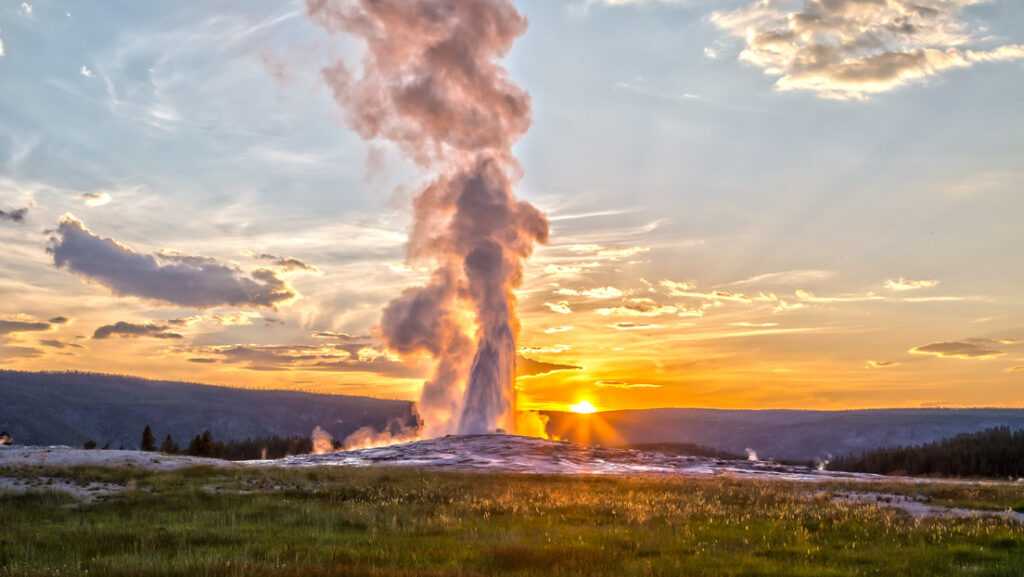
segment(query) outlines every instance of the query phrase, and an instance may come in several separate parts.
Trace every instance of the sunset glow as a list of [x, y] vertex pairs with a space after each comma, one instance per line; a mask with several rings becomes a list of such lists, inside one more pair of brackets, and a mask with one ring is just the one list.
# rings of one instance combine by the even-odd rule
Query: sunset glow
[[567, 407], [569, 411], [576, 413], [583, 414], [589, 414], [594, 413], [598, 410], [588, 401], [584, 400], [572, 405]]
[[[424, 383], [469, 371], [479, 344], [499, 334], [495, 364], [508, 385], [501, 417], [514, 424], [512, 409], [574, 411], [667, 407], [847, 409], [878, 407], [1024, 406], [1023, 194], [1024, 170], [1024, 3], [939, 1], [930, 20], [901, 2], [865, 3], [850, 17], [805, 14], [801, 2], [514, 1], [523, 18], [492, 42], [483, 69], [510, 95], [454, 88], [479, 124], [449, 117], [467, 107], [392, 106], [399, 112], [418, 111], [436, 133], [425, 137], [373, 107], [359, 117], [351, 104], [372, 101], [406, 69], [378, 71], [356, 88], [342, 72], [362, 67], [367, 43], [330, 27], [346, 20], [312, 13], [302, 2], [189, 3], [124, 10], [109, 4], [38, 3], [29, 14], [12, 2], [0, 7], [0, 77], [0, 124], [0, 364], [8, 369], [96, 371], [254, 388], [300, 390], [420, 401]], [[411, 200], [440, 178], [459, 174], [507, 192], [503, 213], [486, 226], [453, 228], [454, 195], [435, 192], [436, 205]], [[497, 288], [501, 322], [479, 312], [494, 300], [470, 291], [462, 260], [500, 237], [504, 258]], [[465, 379], [452, 379], [440, 407], [464, 400]], [[444, 325], [450, 338], [429, 340], [418, 333]], [[450, 372], [437, 361], [444, 352], [457, 366]], [[465, 230], [481, 236], [466, 249]]]

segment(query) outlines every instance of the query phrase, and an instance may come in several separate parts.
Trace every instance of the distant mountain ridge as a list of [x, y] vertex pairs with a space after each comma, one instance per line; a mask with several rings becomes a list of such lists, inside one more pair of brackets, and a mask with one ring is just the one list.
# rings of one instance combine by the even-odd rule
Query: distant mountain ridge
[[996, 427], [1024, 428], [1024, 409], [886, 409], [831, 411], [794, 410], [734, 410], [662, 408], [658, 409], [610, 411], [588, 415], [560, 412], [545, 412], [550, 418], [547, 430], [557, 437], [576, 442], [589, 442], [609, 446], [648, 443], [692, 443], [740, 455], [750, 448], [761, 458], [795, 461], [817, 461], [829, 456], [854, 455], [881, 448], [918, 445]]
[[[319, 425], [339, 441], [366, 425], [378, 431], [417, 424], [412, 402], [291, 391], [246, 389], [91, 373], [65, 372], [29, 372], [0, 370], [0, 429], [10, 432], [16, 444], [80, 446], [91, 439], [101, 446], [138, 448], [144, 426], [150, 424], [159, 444], [168, 433], [183, 447], [197, 434], [208, 429], [217, 441], [273, 436], [308, 436]], [[1024, 430], [1024, 409], [890, 409], [835, 411], [777, 410], [658, 409], [609, 411], [588, 415], [551, 411], [548, 431], [555, 437], [576, 442], [615, 446], [651, 443], [689, 443], [741, 455], [751, 448], [760, 458], [810, 462], [828, 456], [855, 455], [881, 448], [918, 445], [996, 427]]]
[[102, 446], [138, 448], [144, 426], [150, 425], [159, 442], [169, 433], [183, 447], [197, 434], [209, 429], [216, 440], [240, 440], [247, 437], [290, 436], [308, 437], [318, 425], [340, 441], [365, 425], [380, 430], [397, 423], [405, 427], [418, 422], [411, 402], [359, 397], [276, 390], [255, 390], [93, 373], [69, 372], [31, 372], [0, 370], [0, 429], [10, 433], [15, 443], [40, 445], [63, 444], [79, 446], [91, 439]]

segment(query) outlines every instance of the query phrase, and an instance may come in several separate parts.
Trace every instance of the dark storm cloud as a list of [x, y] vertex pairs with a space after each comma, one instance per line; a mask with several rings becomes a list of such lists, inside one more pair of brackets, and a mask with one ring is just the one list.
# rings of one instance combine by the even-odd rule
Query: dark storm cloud
[[110, 338], [115, 336], [125, 338], [149, 337], [160, 339], [182, 339], [182, 335], [168, 331], [169, 327], [165, 325], [158, 325], [151, 323], [132, 323], [120, 321], [112, 325], [105, 325], [96, 329], [92, 338], [99, 340]]
[[81, 275], [106, 287], [119, 296], [133, 296], [161, 301], [190, 308], [209, 308], [221, 306], [233, 306], [247, 308], [273, 308], [294, 298], [297, 294], [270, 269], [256, 269], [248, 276], [237, 268], [220, 263], [213, 258], [168, 252], [161, 252], [154, 255], [140, 254], [110, 238], [103, 238], [90, 232], [83, 223], [66, 214], [60, 221], [48, 249], [53, 256], [55, 265]]

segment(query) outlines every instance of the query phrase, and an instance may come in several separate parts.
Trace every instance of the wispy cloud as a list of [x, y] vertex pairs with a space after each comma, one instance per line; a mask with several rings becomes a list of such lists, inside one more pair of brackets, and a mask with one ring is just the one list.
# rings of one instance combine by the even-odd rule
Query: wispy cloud
[[913, 280], [900, 277], [899, 279], [886, 279], [885, 283], [885, 287], [890, 290], [897, 291], [904, 291], [915, 290], [923, 288], [933, 288], [939, 284], [939, 280]]
[[17, 318], [13, 319], [0, 319], [0, 337], [2, 337], [16, 333], [47, 331], [52, 328], [50, 323], [42, 322], [27, 318]]
[[627, 322], [618, 322], [608, 326], [620, 331], [641, 330], [658, 329], [663, 328], [664, 325], [658, 324], [651, 324]]
[[569, 304], [565, 301], [561, 301], [556, 303], [545, 303], [545, 305], [550, 311], [561, 314], [571, 314], [572, 310]]
[[573, 348], [570, 345], [560, 344], [545, 346], [533, 346], [521, 347], [519, 350], [520, 353], [525, 355], [534, 354], [559, 354], [567, 352]]
[[803, 290], [798, 290], [794, 293], [799, 300], [810, 303], [832, 303], [855, 302], [878, 301], [885, 300], [885, 297], [871, 293], [861, 294], [849, 294], [825, 297], [817, 296], [809, 291]]
[[595, 385], [600, 388], [636, 389], [641, 388], [661, 388], [663, 385], [640, 383], [632, 383], [616, 380], [603, 380], [595, 382]]
[[614, 287], [607, 286], [581, 290], [565, 288], [561, 288], [554, 290], [555, 294], [562, 296], [571, 296], [584, 297], [597, 300], [601, 300], [622, 297], [624, 292]]
[[170, 327], [166, 325], [159, 325], [151, 323], [135, 323], [120, 321], [114, 324], [98, 327], [94, 332], [92, 338], [96, 340], [108, 339], [112, 337], [131, 338], [149, 337], [159, 339], [182, 339], [183, 335], [169, 331]]
[[777, 79], [775, 85], [778, 90], [803, 90], [815, 92], [822, 98], [861, 99], [912, 83], [920, 83], [949, 69], [970, 67], [980, 63], [1024, 58], [1024, 45], [1014, 44], [996, 46], [990, 49], [976, 49], [968, 47], [982, 42], [960, 16], [964, 8], [979, 0], [897, 0], [875, 1], [836, 0], [760, 0], [729, 12], [715, 12], [710, 20], [729, 35], [743, 39], [745, 46], [738, 59], [756, 66]]
[[971, 359], [984, 359], [1003, 354], [1003, 352], [992, 348], [984, 339], [970, 342], [950, 341], [932, 343], [912, 348], [909, 352], [917, 354], [927, 354], [941, 357]]
[[112, 198], [110, 194], [106, 192], [89, 192], [77, 195], [77, 198], [83, 201], [85, 205], [91, 208], [100, 207], [105, 205], [111, 202]]
[[880, 361], [868, 360], [867, 363], [869, 368], [890, 368], [895, 367], [900, 365], [901, 363], [894, 361]]
[[761, 274], [729, 283], [725, 286], [747, 285], [749, 284], [770, 285], [783, 285], [802, 284], [815, 281], [825, 280], [836, 276], [834, 271], [810, 269], [800, 269]]
[[189, 356], [188, 361], [208, 364], [219, 363], [239, 366], [252, 371], [288, 371], [295, 370], [338, 373], [363, 372], [398, 378], [416, 378], [424, 376], [423, 367], [407, 365], [378, 347], [367, 343], [325, 343], [314, 345], [273, 345], [239, 344], [219, 346], [184, 347], [171, 350]]

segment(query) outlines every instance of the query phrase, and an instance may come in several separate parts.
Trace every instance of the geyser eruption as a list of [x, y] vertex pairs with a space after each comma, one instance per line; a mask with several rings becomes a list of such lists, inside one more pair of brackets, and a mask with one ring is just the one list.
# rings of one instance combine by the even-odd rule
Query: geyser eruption
[[402, 355], [431, 355], [437, 362], [433, 377], [423, 386], [419, 407], [429, 437], [448, 433], [473, 434], [516, 429], [515, 340], [518, 330], [514, 291], [522, 282], [523, 263], [538, 242], [546, 242], [549, 227], [543, 214], [530, 204], [516, 200], [513, 189], [521, 170], [510, 149], [530, 125], [529, 95], [512, 83], [500, 61], [528, 25], [509, 0], [306, 0], [310, 17], [327, 31], [361, 38], [367, 47], [358, 70], [339, 60], [323, 72], [350, 125], [366, 140], [387, 140], [422, 168], [430, 181], [414, 200], [414, 224], [407, 246], [407, 259], [434, 267], [428, 285], [407, 289], [384, 309], [380, 330], [388, 347]]

